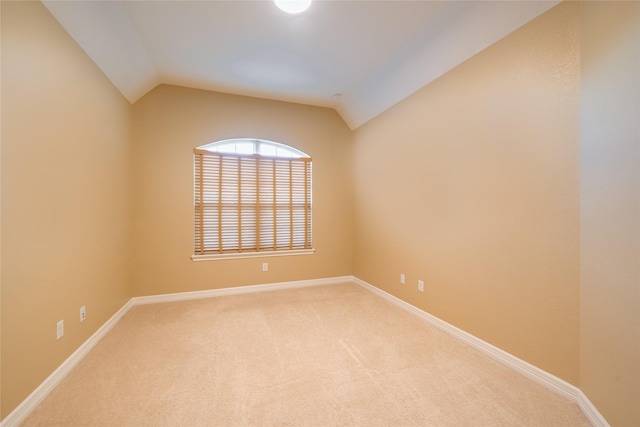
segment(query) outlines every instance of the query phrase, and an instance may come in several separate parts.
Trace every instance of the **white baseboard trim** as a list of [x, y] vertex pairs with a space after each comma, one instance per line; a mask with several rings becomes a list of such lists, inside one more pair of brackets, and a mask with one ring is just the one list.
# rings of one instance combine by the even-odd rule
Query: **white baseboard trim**
[[576, 388], [577, 392], [577, 402], [576, 402], [584, 414], [590, 422], [594, 427], [611, 427], [606, 420], [588, 398], [582, 391], [581, 389]]
[[299, 288], [314, 286], [328, 285], [353, 282], [353, 276], [342, 276], [340, 277], [285, 282], [257, 285], [252, 285], [208, 290], [166, 294], [148, 296], [134, 297], [131, 301], [133, 305], [139, 305], [160, 303], [209, 298], [223, 296], [236, 295], [261, 292]]
[[129, 301], [106, 322], [70, 356], [47, 378], [17, 407], [0, 423], [0, 427], [18, 427], [29, 415], [48, 395], [77, 365], [95, 346], [120, 320], [132, 307], [131, 301]]
[[577, 404], [594, 427], [610, 427], [607, 422], [580, 389], [446, 322], [378, 288], [354, 276], [343, 276], [329, 278], [246, 286], [200, 291], [137, 297], [132, 298], [67, 359], [15, 409], [0, 423], [0, 427], [18, 427], [29, 415], [89, 352], [120, 320], [134, 305], [141, 305], [234, 295], [335, 284], [350, 282], [355, 283], [385, 299], [446, 333], [491, 357], [501, 363]]
[[497, 361], [543, 386], [577, 404], [586, 417], [594, 427], [609, 427], [608, 423], [580, 389], [553, 375], [524, 361], [428, 313], [376, 287], [354, 276], [353, 281], [364, 288], [376, 294], [442, 331], [470, 346], [482, 352]]

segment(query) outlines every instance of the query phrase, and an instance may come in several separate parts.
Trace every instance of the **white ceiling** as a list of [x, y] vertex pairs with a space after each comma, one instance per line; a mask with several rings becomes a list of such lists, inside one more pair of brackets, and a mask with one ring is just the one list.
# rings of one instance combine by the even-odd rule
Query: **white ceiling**
[[162, 83], [335, 108], [353, 130], [459, 64], [560, 2], [555, 1], [443, 1], [315, 0], [307, 11], [299, 15], [289, 15], [281, 11], [270, 0], [248, 1], [73, 1], [45, 0], [44, 4], [54, 16], [130, 102], [134, 102]]

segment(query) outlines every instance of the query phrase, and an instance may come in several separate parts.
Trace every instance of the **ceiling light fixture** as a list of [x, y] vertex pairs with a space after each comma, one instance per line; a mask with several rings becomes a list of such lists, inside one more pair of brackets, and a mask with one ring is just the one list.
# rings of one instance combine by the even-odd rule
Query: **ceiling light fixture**
[[308, 9], [311, 4], [311, 0], [274, 0], [275, 4], [282, 10], [288, 13], [292, 14], [296, 14], [301, 13]]

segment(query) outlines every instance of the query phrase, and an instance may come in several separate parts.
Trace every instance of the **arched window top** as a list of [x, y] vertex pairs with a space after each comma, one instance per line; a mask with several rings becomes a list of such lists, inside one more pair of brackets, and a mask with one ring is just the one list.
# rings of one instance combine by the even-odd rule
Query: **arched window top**
[[224, 154], [255, 155], [278, 158], [310, 158], [310, 156], [303, 152], [287, 145], [271, 141], [261, 139], [243, 138], [235, 138], [214, 142], [199, 147], [196, 149]]

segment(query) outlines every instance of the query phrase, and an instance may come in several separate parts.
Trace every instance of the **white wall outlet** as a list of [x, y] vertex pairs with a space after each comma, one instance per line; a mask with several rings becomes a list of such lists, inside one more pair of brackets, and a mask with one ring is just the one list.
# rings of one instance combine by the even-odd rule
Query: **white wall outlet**
[[83, 322], [86, 318], [86, 307], [84, 306], [83, 305], [80, 309], [80, 322]]
[[401, 273], [400, 276], [400, 284], [405, 284], [405, 275]]
[[262, 263], [262, 271], [265, 272], [269, 270], [269, 265], [266, 261], [265, 263]]
[[63, 337], [64, 333], [64, 320], [59, 320], [61, 321], [57, 322], [56, 335], [56, 339], [58, 340]]
[[418, 280], [418, 289], [420, 292], [424, 292], [424, 281], [420, 280]]

